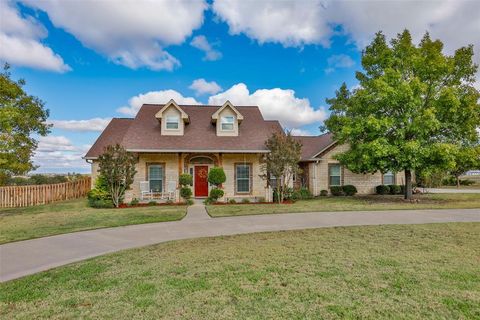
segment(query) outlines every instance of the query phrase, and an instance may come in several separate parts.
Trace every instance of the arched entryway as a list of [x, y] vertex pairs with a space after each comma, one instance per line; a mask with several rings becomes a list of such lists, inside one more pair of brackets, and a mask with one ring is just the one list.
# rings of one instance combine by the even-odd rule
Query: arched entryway
[[208, 197], [209, 190], [208, 177], [208, 173], [211, 167], [218, 166], [218, 157], [213, 154], [189, 154], [184, 159], [184, 172], [191, 174], [193, 178], [193, 191], [194, 197], [199, 198], [203, 198]]

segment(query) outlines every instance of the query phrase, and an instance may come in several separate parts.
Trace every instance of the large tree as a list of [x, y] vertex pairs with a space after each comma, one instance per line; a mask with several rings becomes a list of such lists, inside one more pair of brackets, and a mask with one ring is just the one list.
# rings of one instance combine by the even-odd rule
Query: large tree
[[414, 45], [407, 29], [388, 43], [380, 31], [371, 44], [367, 46], [362, 55], [362, 64], [363, 70], [356, 73], [359, 84], [358, 88], [350, 91], [344, 83], [337, 92], [335, 98], [327, 99], [332, 114], [325, 124], [326, 128], [333, 133], [336, 141], [350, 145], [350, 150], [337, 157], [350, 170], [357, 173], [372, 173], [379, 171], [405, 172], [406, 198], [410, 199], [412, 195], [411, 181], [414, 170], [431, 166], [449, 167], [456, 163], [452, 160], [452, 153], [461, 144], [478, 145], [479, 137], [476, 128], [480, 126], [479, 92], [474, 88], [475, 74], [478, 66], [473, 63], [473, 46], [461, 47], [452, 55], [446, 55], [442, 52], [443, 44], [440, 40], [432, 40], [427, 32], [418, 46]]
[[270, 178], [275, 177], [276, 181], [276, 189], [277, 199], [279, 203], [283, 200], [285, 192], [293, 180], [294, 175], [297, 175], [301, 173], [301, 169], [299, 168], [299, 164], [301, 157], [301, 143], [294, 139], [290, 132], [285, 133], [281, 132], [274, 132], [265, 143], [266, 148], [271, 151], [263, 157], [262, 164], [265, 174], [264, 178]]
[[104, 178], [114, 205], [116, 208], [121, 204], [124, 198], [125, 191], [129, 189], [134, 180], [134, 176], [136, 172], [135, 168], [137, 161], [137, 156], [126, 151], [123, 147], [118, 144], [115, 145], [110, 145], [106, 147], [103, 154], [99, 156], [98, 160], [99, 162], [99, 173]]
[[44, 108], [44, 102], [34, 96], [27, 94], [24, 89], [25, 81], [21, 79], [17, 81], [12, 80], [8, 64], [5, 64], [3, 72], [0, 73], [0, 185], [3, 185], [10, 176], [16, 174], [23, 174], [35, 168], [32, 161], [32, 157], [38, 142], [32, 135], [37, 135], [44, 136], [48, 134], [50, 125], [45, 124], [50, 112]]

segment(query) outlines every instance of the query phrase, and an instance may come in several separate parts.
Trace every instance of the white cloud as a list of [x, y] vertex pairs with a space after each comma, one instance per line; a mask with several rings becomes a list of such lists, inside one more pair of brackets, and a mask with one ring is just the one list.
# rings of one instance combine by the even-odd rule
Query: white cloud
[[131, 116], [135, 116], [138, 111], [142, 105], [146, 103], [157, 104], [164, 104], [173, 99], [179, 104], [191, 104], [189, 105], [201, 104], [192, 97], [185, 97], [177, 91], [169, 89], [170, 90], [153, 91], [142, 94], [132, 97], [129, 101], [128, 106], [124, 106], [117, 109], [117, 112]]
[[103, 1], [85, 0], [81, 1], [29, 0], [23, 0], [27, 5], [45, 11], [54, 25], [74, 35], [83, 45], [96, 51], [108, 57], [115, 63], [135, 69], [142, 67], [147, 67], [153, 70], [172, 70], [181, 64], [177, 59], [163, 49], [168, 46], [181, 44], [190, 36], [193, 30], [199, 28], [203, 22], [203, 13], [207, 6], [206, 1], [150, 1], [144, 0]]
[[50, 48], [39, 42], [47, 36], [47, 31], [40, 23], [31, 16], [21, 17], [14, 4], [8, 1], [0, 1], [0, 10], [1, 14], [0, 25], [0, 61], [9, 63], [15, 65], [64, 73], [72, 69], [64, 63], [63, 59]]
[[222, 58], [222, 53], [219, 51], [214, 49], [210, 43], [208, 41], [205, 36], [201, 35], [200, 35], [193, 38], [190, 44], [194, 47], [204, 52], [206, 56], [202, 59], [209, 61], [213, 61], [218, 60]]
[[111, 119], [112, 118], [94, 118], [86, 120], [51, 120], [47, 123], [53, 124], [54, 128], [66, 130], [71, 131], [78, 131], [82, 132], [89, 131], [102, 131], [107, 126]]
[[301, 129], [299, 129], [295, 128], [291, 130], [291, 134], [295, 136], [313, 136], [313, 135], [309, 130]]
[[76, 146], [67, 138], [63, 136], [48, 136], [44, 137], [40, 137], [38, 147], [34, 154], [33, 161], [35, 165], [40, 166], [35, 172], [60, 172], [64, 173], [74, 171], [81, 171], [85, 172], [88, 171], [89, 165], [82, 158], [91, 146], [92, 145], [86, 145]]
[[334, 33], [322, 17], [324, 11], [320, 0], [302, 1], [275, 1], [271, 0], [257, 1], [215, 0], [212, 6], [213, 10], [218, 17], [229, 25], [229, 32], [234, 35], [244, 33], [249, 37], [256, 40], [260, 43], [271, 42], [280, 43], [285, 46], [302, 46], [308, 44], [321, 44], [328, 47], [330, 43], [329, 37]]
[[[269, 42], [279, 43], [285, 46], [294, 46], [299, 47], [309, 44], [317, 44], [328, 47], [333, 36], [342, 33], [347, 35], [361, 50], [370, 42], [376, 32], [382, 30], [389, 39], [406, 28], [410, 30], [414, 39], [417, 43], [425, 32], [429, 31], [432, 37], [440, 39], [444, 42], [446, 53], [452, 53], [456, 48], [470, 44], [474, 44], [476, 54], [475, 61], [480, 64], [480, 1], [453, 1], [449, 0], [427, 1], [403, 1], [399, 0], [387, 1], [330, 1], [326, 0], [298, 1], [291, 0], [279, 1], [271, 0], [253, 1], [231, 0], [215, 0], [212, 6], [214, 12], [221, 20], [227, 23], [231, 34], [244, 34], [260, 43]], [[480, 86], [480, 79], [477, 84]]]
[[329, 67], [325, 70], [326, 73], [330, 73], [334, 71], [335, 69], [340, 68], [347, 68], [351, 67], [355, 65], [355, 63], [351, 57], [345, 54], [341, 54], [337, 55], [333, 55], [331, 56], [327, 59], [327, 63]]
[[227, 100], [231, 101], [234, 105], [258, 105], [265, 119], [270, 120], [278, 120], [286, 127], [291, 128], [322, 121], [326, 119], [326, 112], [322, 109], [314, 109], [310, 104], [309, 100], [305, 98], [296, 98], [294, 90], [277, 88], [269, 89], [260, 89], [251, 94], [245, 84], [240, 83], [233, 86], [229, 89], [216, 95], [210, 97], [208, 101], [211, 104], [221, 105]]
[[196, 95], [200, 95], [208, 93], [209, 94], [215, 94], [222, 90], [222, 89], [215, 81], [207, 82], [205, 79], [201, 78], [193, 81], [189, 88], [195, 91]]
[[76, 148], [72, 145], [70, 140], [63, 136], [46, 136], [44, 137], [40, 137], [37, 149], [37, 151], [45, 152], [58, 151], [72, 151]]

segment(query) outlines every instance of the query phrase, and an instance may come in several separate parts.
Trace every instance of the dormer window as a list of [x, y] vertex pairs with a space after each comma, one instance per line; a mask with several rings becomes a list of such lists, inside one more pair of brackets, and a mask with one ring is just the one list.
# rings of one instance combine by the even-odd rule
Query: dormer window
[[221, 127], [223, 131], [233, 131], [234, 129], [234, 123], [235, 119], [234, 116], [223, 116], [225, 117], [221, 117]]
[[179, 117], [177, 116], [167, 116], [166, 119], [166, 129], [171, 130], [178, 130], [179, 128]]

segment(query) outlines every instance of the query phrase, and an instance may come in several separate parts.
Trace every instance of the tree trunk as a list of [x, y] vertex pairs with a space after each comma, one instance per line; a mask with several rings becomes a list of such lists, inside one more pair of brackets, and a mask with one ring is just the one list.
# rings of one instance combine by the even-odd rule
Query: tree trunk
[[456, 177], [456, 187], [459, 188], [460, 186], [460, 180], [458, 175], [454, 176]]
[[405, 170], [405, 193], [404, 198], [407, 200], [411, 200], [412, 198], [412, 175], [410, 170]]

